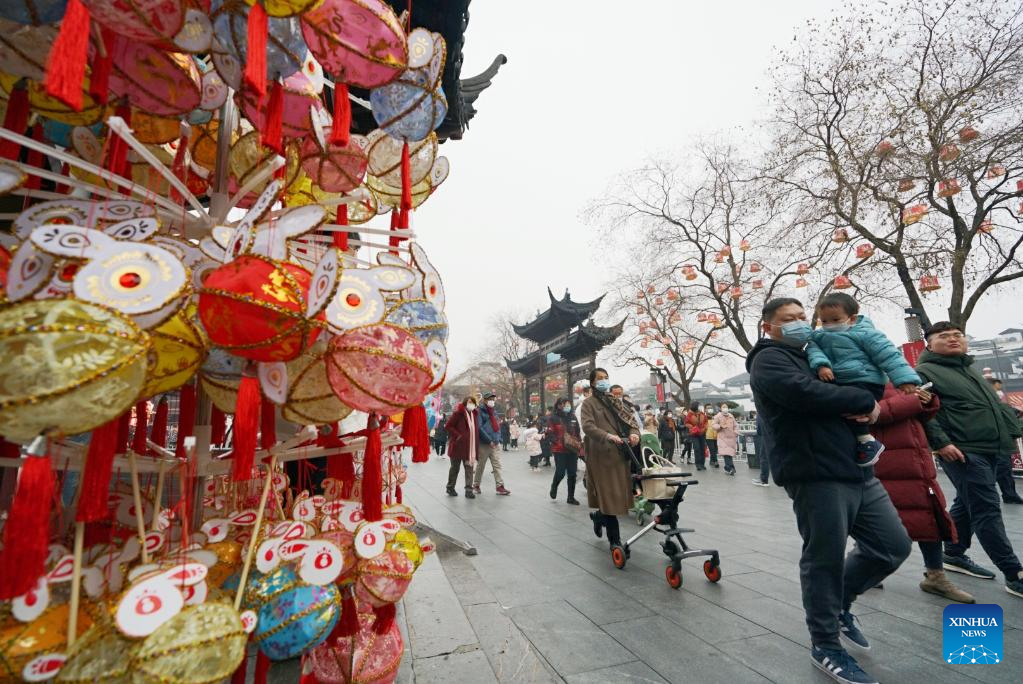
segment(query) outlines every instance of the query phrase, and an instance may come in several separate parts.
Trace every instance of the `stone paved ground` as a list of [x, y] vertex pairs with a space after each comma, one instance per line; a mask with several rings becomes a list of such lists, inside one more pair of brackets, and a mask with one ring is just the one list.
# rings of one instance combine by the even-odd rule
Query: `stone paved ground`
[[[417, 574], [404, 604], [408, 647], [399, 682], [498, 682], [772, 682], [789, 683], [830, 681], [810, 665], [796, 566], [800, 545], [788, 499], [780, 487], [756, 488], [744, 463], [734, 479], [717, 470], [700, 474], [701, 485], [691, 489], [682, 507], [683, 525], [698, 530], [685, 538], [693, 546], [716, 547], [721, 553], [724, 577], [718, 585], [705, 581], [698, 558], [685, 561], [682, 591], [671, 590], [664, 580], [664, 558], [652, 533], [639, 542], [625, 571], [612, 567], [605, 542], [593, 537], [585, 506], [571, 507], [548, 499], [551, 468], [532, 474], [523, 451], [504, 453], [505, 478], [512, 496], [496, 497], [489, 472], [484, 480], [484, 494], [473, 501], [445, 496], [446, 458], [412, 466], [405, 496], [426, 523], [479, 549], [472, 558], [450, 548], [432, 556]], [[941, 659], [941, 625], [944, 602], [917, 589], [923, 562], [916, 551], [897, 574], [859, 600], [856, 609], [874, 649], [859, 661], [884, 683], [1023, 682], [1023, 601], [1005, 593], [1002, 583], [957, 576], [956, 581], [984, 603], [999, 603], [1005, 611], [1005, 662], [987, 666], [947, 666]], [[1023, 553], [1023, 507], [1007, 507], [1006, 522], [1016, 549]], [[634, 521], [622, 520], [623, 537], [637, 528]], [[978, 562], [990, 564], [978, 546], [971, 554]]]

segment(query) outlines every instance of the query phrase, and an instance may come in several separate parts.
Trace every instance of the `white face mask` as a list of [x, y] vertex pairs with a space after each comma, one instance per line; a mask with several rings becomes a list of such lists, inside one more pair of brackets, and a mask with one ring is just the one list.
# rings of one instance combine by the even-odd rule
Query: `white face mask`
[[486, 405], [491, 408], [493, 408], [494, 407], [496, 402], [494, 400], [490, 400], [486, 402]]
[[476, 406], [475, 402], [467, 402], [466, 405], [466, 409], [470, 411], [476, 410]]
[[721, 413], [727, 414], [730, 413], [730, 408], [726, 406], [720, 409]]

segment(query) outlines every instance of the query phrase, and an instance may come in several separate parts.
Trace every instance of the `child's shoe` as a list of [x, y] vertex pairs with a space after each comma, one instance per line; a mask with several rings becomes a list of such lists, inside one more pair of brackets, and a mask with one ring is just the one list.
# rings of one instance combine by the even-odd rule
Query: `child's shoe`
[[859, 442], [857, 446], [856, 464], [861, 467], [868, 467], [873, 465], [878, 461], [881, 454], [885, 451], [885, 446], [875, 438], [868, 441]]

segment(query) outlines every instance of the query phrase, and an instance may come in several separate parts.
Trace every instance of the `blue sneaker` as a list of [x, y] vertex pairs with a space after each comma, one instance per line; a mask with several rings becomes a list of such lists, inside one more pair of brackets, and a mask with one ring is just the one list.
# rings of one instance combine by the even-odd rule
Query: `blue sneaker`
[[857, 447], [856, 464], [860, 467], [868, 467], [873, 465], [879, 460], [880, 456], [885, 450], [885, 447], [879, 440], [873, 439], [872, 440], [858, 443]]
[[816, 667], [836, 681], [848, 684], [879, 684], [877, 680], [862, 670], [854, 658], [843, 650], [820, 649], [811, 647], [811, 660]]
[[870, 646], [869, 642], [857, 625], [858, 619], [846, 609], [839, 617], [840, 627], [840, 635], [845, 644], [855, 650], [865, 652], [870, 650]]
[[959, 573], [983, 579], [995, 579], [995, 573], [975, 563], [965, 554], [955, 556], [945, 553], [943, 556], [943, 566], [945, 570]]

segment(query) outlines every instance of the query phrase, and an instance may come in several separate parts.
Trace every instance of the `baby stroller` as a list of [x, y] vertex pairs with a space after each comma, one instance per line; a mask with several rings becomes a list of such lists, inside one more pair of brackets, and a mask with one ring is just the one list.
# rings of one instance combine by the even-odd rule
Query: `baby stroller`
[[722, 577], [718, 550], [712, 549], [693, 549], [687, 545], [682, 535], [695, 530], [678, 527], [679, 517], [678, 508], [688, 487], [698, 485], [698, 480], [681, 479], [691, 477], [692, 473], [682, 472], [669, 462], [645, 451], [642, 456], [644, 463], [640, 463], [633, 452], [631, 457], [638, 470], [632, 477], [642, 490], [645, 503], [657, 505], [661, 509], [649, 523], [622, 544], [611, 547], [612, 562], [619, 569], [624, 569], [628, 559], [630, 547], [652, 529], [665, 536], [660, 545], [669, 562], [664, 571], [668, 585], [675, 589], [682, 587], [681, 561], [688, 557], [710, 556], [703, 564], [704, 574], [709, 581], [717, 583]]

